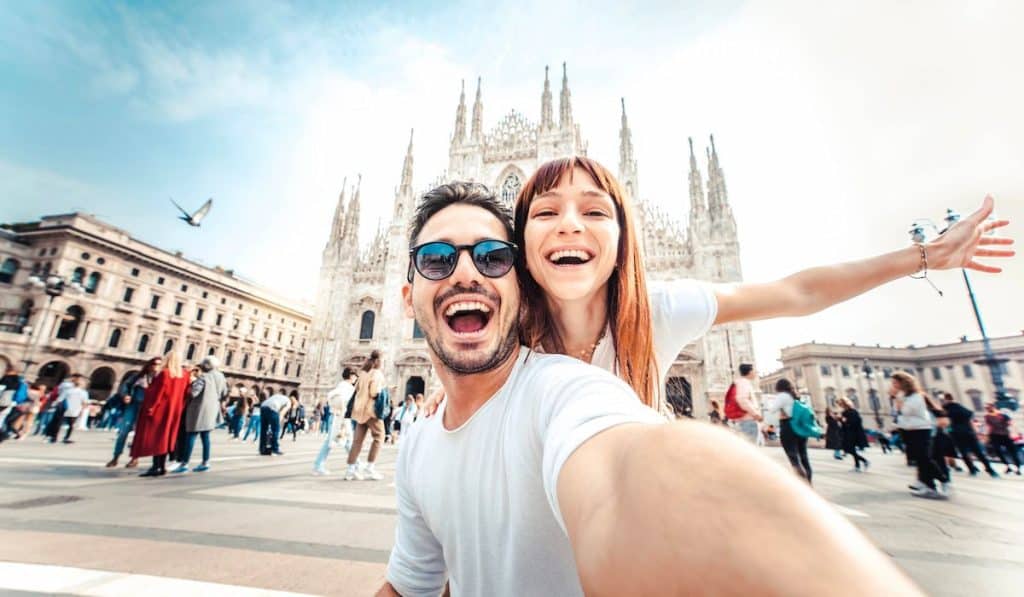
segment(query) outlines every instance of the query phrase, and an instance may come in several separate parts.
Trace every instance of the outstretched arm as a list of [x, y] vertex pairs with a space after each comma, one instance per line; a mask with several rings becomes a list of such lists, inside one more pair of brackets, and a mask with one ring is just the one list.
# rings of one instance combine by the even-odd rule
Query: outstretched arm
[[[718, 308], [715, 324], [737, 321], [749, 321], [779, 317], [808, 315], [849, 299], [895, 279], [918, 272], [921, 268], [921, 250], [916, 246], [909, 247], [863, 260], [807, 269], [773, 282], [715, 286]], [[985, 233], [1008, 224], [1008, 220], [986, 221], [994, 206], [993, 198], [987, 196], [979, 209], [952, 227], [937, 239], [925, 245], [929, 270], [965, 268], [988, 273], [999, 273], [1001, 268], [983, 264], [976, 260], [980, 257], [1012, 257], [1015, 251], [988, 247], [1012, 245], [1013, 239], [983, 236]]]
[[[774, 595], [831, 594], [840, 586], [845, 594], [922, 595], [908, 578], [845, 519], [797, 478], [725, 430], [703, 423], [683, 422], [663, 425], [626, 424], [606, 430], [582, 444], [565, 463], [558, 478], [558, 501], [573, 549], [584, 592], [589, 595], [656, 594]], [[842, 566], [815, 569], [810, 562], [843, 562]]]

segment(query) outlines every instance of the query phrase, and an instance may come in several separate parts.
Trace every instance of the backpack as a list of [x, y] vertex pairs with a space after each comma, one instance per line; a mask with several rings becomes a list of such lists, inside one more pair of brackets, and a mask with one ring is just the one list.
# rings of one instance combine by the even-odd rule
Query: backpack
[[747, 416], [747, 412], [741, 408], [736, 399], [737, 389], [736, 384], [732, 383], [727, 390], [724, 401], [724, 415], [727, 420], [732, 420], [741, 419]]
[[806, 438], [818, 438], [822, 437], [823, 433], [814, 416], [813, 412], [809, 406], [801, 400], [794, 400], [790, 422], [791, 428], [796, 435]]
[[385, 420], [390, 416], [392, 408], [389, 392], [386, 388], [382, 388], [375, 399], [374, 408], [375, 417], [381, 420]]

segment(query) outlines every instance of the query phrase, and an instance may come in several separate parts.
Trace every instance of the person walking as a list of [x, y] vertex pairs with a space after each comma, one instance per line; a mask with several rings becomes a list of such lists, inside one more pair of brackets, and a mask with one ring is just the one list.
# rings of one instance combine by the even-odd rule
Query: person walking
[[757, 445], [760, 435], [758, 422], [763, 420], [754, 392], [755, 390], [753, 381], [757, 375], [752, 364], [741, 364], [738, 371], [739, 375], [727, 391], [725, 398], [725, 415], [728, 420], [733, 422], [740, 433], [752, 443]]
[[82, 416], [89, 404], [88, 392], [84, 389], [85, 385], [84, 378], [75, 374], [72, 378], [72, 386], [66, 389], [61, 400], [63, 411], [60, 418], [55, 426], [51, 426], [53, 431], [50, 437], [50, 442], [55, 443], [61, 426], [66, 423], [68, 427], [62, 442], [68, 444], [73, 443], [71, 436], [78, 420]]
[[[940, 407], [930, 411], [935, 420], [935, 427], [931, 443], [931, 451], [930, 455], [940, 471], [944, 480], [940, 481], [941, 492], [948, 495], [951, 489], [952, 478], [950, 471], [950, 462], [956, 465], [955, 458], [956, 452], [954, 443], [947, 431], [950, 421], [944, 409]], [[963, 470], [958, 468], [955, 470]]]
[[787, 378], [782, 378], [777, 381], [775, 388], [777, 394], [772, 402], [771, 410], [767, 414], [779, 420], [779, 437], [785, 453], [795, 472], [810, 484], [812, 479], [812, 471], [808, 457], [807, 448], [808, 437], [798, 434], [794, 429], [792, 423], [794, 411], [794, 402], [800, 400], [791, 382]]
[[[353, 441], [347, 460], [348, 466], [343, 480], [379, 480], [383, 478], [375, 469], [375, 463], [384, 435], [383, 416], [387, 414], [376, 409], [377, 403], [389, 400], [385, 393], [383, 400], [378, 400], [387, 386], [381, 369], [382, 365], [381, 353], [374, 349], [362, 367], [363, 374], [356, 380], [352, 418], [356, 425]], [[356, 465], [367, 431], [372, 435], [372, 441], [365, 468], [361, 473]]]
[[950, 436], [961, 458], [972, 476], [976, 476], [979, 471], [973, 461], [972, 455], [980, 461], [988, 474], [993, 478], [998, 478], [999, 474], [995, 471], [980, 444], [973, 425], [974, 412], [958, 402], [951, 393], [944, 393], [944, 409], [950, 420]]
[[297, 391], [292, 391], [288, 396], [290, 404], [285, 424], [281, 430], [280, 439], [283, 439], [288, 432], [291, 432], [293, 436], [293, 442], [297, 441], [297, 433], [301, 426], [304, 415], [304, 409], [299, 400]]
[[209, 355], [200, 362], [201, 375], [191, 383], [189, 392], [191, 399], [185, 413], [187, 441], [182, 460], [173, 473], [184, 473], [189, 471], [189, 463], [197, 436], [202, 439], [202, 462], [191, 471], [196, 472], [203, 472], [209, 469], [210, 451], [210, 433], [216, 426], [221, 400], [228, 394], [228, 385], [223, 375], [218, 369], [220, 363], [216, 356]]
[[136, 429], [130, 452], [132, 458], [152, 457], [152, 466], [139, 477], [154, 477], [166, 474], [166, 463], [169, 454], [175, 451], [189, 383], [188, 372], [182, 367], [179, 354], [173, 351], [164, 355], [162, 361], [163, 365], [144, 390], [144, 395], [136, 423]]
[[242, 383], [238, 383], [231, 388], [228, 399], [229, 405], [233, 407], [232, 417], [229, 422], [229, 435], [234, 440], [239, 440], [243, 424], [246, 420], [249, 402], [246, 396], [246, 390]]
[[[118, 421], [119, 425], [112, 458], [105, 466], [109, 468], [118, 466], [119, 456], [123, 453], [129, 433], [135, 429], [139, 411], [144, 400], [146, 388], [150, 385], [157, 374], [162, 369], [163, 361], [159, 356], [148, 361], [141, 372], [128, 378], [122, 385], [117, 395], [117, 406], [121, 411]], [[138, 458], [131, 457], [125, 468], [134, 468], [138, 463]]]
[[894, 372], [891, 379], [890, 395], [895, 399], [899, 412], [898, 423], [908, 456], [916, 465], [917, 479], [909, 486], [913, 496], [930, 499], [948, 499], [947, 495], [939, 491], [935, 482], [944, 483], [948, 481], [932, 458], [931, 446], [934, 421], [930, 411], [929, 398], [925, 395], [916, 377], [904, 371]]
[[837, 415], [830, 408], [826, 407], [825, 415], [826, 427], [826, 449], [833, 450], [833, 456], [835, 460], [843, 460], [842, 445], [842, 424], [841, 415]]
[[283, 455], [279, 447], [279, 440], [282, 415], [287, 414], [291, 407], [291, 402], [288, 396], [281, 394], [275, 394], [264, 399], [260, 405], [260, 455]]
[[342, 378], [335, 388], [328, 393], [327, 400], [323, 406], [323, 412], [327, 413], [327, 418], [325, 422], [327, 426], [327, 433], [319, 453], [313, 465], [313, 475], [328, 475], [329, 472], [326, 467], [326, 462], [338, 429], [344, 427], [345, 422], [340, 415], [344, 412], [345, 406], [354, 394], [355, 388], [353, 382], [356, 378], [355, 371], [349, 367], [345, 367], [342, 372]]
[[860, 454], [859, 450], [867, 447], [867, 440], [861, 417], [851, 400], [845, 397], [840, 397], [837, 401], [843, 410], [841, 415], [842, 425], [841, 434], [843, 451], [853, 457], [854, 461], [853, 472], [860, 472], [862, 462], [866, 472], [871, 463]]
[[408, 394], [403, 404], [394, 415], [393, 426], [393, 443], [397, 444], [399, 440], [400, 435], [403, 431], [407, 433], [415, 420], [417, 412], [413, 395]]
[[260, 407], [258, 402], [256, 402], [257, 396], [255, 394], [251, 397], [247, 397], [247, 400], [249, 412], [246, 430], [242, 438], [243, 442], [248, 441], [250, 433], [254, 436], [254, 442], [259, 442], [261, 431], [260, 422]]
[[988, 443], [1000, 457], [1006, 468], [1005, 473], [1010, 474], [1013, 469], [1011, 463], [1016, 469], [1016, 474], [1021, 476], [1021, 464], [1018, 449], [1011, 437], [1010, 430], [1011, 419], [1009, 415], [996, 409], [995, 404], [991, 402], [986, 404], [986, 413], [984, 419], [988, 432]]

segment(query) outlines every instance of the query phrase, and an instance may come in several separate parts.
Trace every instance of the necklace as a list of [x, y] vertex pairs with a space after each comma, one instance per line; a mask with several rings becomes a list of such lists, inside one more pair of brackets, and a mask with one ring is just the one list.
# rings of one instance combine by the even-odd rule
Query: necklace
[[608, 326], [602, 327], [602, 329], [596, 340], [591, 344], [589, 348], [581, 350], [579, 354], [579, 359], [590, 364], [591, 359], [596, 348], [604, 337]]

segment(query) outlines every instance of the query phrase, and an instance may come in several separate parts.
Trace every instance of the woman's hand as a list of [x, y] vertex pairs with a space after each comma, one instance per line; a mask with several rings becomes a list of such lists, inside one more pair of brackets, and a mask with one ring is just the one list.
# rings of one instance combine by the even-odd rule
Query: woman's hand
[[428, 418], [435, 414], [441, 402], [444, 400], [445, 396], [443, 389], [438, 389], [429, 396], [426, 397], [422, 406], [426, 418]]
[[981, 207], [969, 216], [954, 224], [938, 238], [927, 245], [928, 253], [928, 267], [935, 270], [965, 268], [987, 273], [999, 273], [1003, 268], [982, 264], [976, 260], [980, 257], [1013, 257], [1016, 251], [1006, 249], [986, 248], [993, 246], [1006, 246], [1014, 244], [1013, 238], [986, 236], [989, 232], [1009, 224], [1009, 220], [987, 220], [994, 208], [994, 199], [990, 196], [986, 196]]

